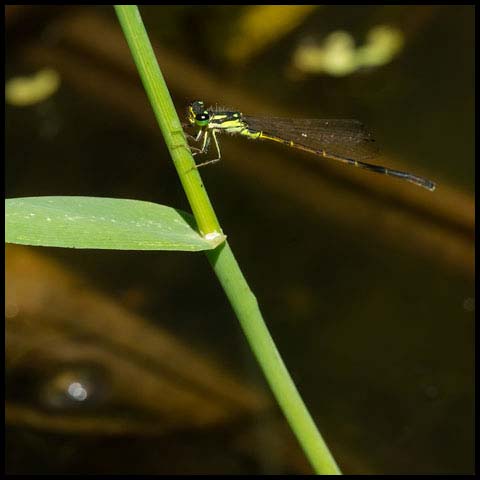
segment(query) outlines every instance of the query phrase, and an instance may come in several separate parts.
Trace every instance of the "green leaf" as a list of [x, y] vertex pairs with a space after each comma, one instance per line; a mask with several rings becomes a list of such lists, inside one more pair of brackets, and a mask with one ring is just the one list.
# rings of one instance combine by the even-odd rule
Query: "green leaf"
[[148, 202], [135, 200], [88, 197], [49, 196], [8, 199], [5, 202], [6, 211], [5, 242], [29, 245], [78, 248], [132, 250], [165, 250], [198, 251], [213, 249], [225, 239], [224, 234], [213, 235], [209, 241], [198, 234], [193, 217], [187, 213], [168, 207]]

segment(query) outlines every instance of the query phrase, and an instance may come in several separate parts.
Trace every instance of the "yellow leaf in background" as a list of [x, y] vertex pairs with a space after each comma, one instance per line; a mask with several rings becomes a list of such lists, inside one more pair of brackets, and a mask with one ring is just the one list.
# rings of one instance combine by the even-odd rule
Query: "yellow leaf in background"
[[306, 73], [326, 74], [339, 77], [349, 75], [362, 68], [382, 66], [392, 61], [401, 51], [404, 45], [404, 35], [400, 30], [384, 25], [379, 25], [372, 28], [367, 35], [367, 42], [363, 45], [356, 48], [354, 38], [350, 33], [340, 30], [330, 33], [321, 44], [304, 43], [299, 45], [293, 57], [293, 64], [296, 70]]
[[229, 60], [234, 63], [244, 63], [263, 50], [269, 45], [280, 39], [300, 25], [306, 17], [312, 13], [319, 6], [315, 5], [259, 5], [246, 7], [244, 14], [240, 17], [237, 30], [227, 43], [226, 51], [226, 55]]
[[60, 85], [60, 76], [54, 69], [43, 69], [31, 76], [15, 77], [6, 82], [5, 91], [6, 102], [11, 105], [18, 106], [29, 106], [44, 101], [56, 92]]

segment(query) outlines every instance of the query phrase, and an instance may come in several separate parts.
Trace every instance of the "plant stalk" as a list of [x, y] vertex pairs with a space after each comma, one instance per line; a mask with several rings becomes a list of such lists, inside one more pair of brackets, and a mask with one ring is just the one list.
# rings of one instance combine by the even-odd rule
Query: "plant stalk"
[[[280, 406], [314, 470], [317, 474], [342, 474], [302, 400], [284, 364], [262, 317], [256, 298], [251, 291], [227, 242], [226, 241], [215, 249], [207, 252], [207, 256], [239, 320], [246, 337]], [[127, 5], [116, 5], [115, 9], [164, 138], [171, 155], [202, 235], [224, 235], [202, 182], [185, 138], [182, 127], [156, 59], [137, 6]]]

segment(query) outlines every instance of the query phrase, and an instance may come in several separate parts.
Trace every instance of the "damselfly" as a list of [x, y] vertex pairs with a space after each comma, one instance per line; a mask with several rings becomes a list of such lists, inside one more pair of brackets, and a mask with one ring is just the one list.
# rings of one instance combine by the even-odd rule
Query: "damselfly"
[[217, 162], [221, 159], [221, 155], [216, 133], [225, 133], [242, 136], [254, 140], [267, 140], [276, 142], [323, 157], [339, 161], [353, 166], [405, 180], [432, 191], [436, 188], [435, 183], [425, 178], [413, 174], [368, 163], [363, 161], [373, 156], [375, 151], [373, 138], [360, 122], [353, 120], [298, 119], [267, 117], [256, 117], [245, 115], [238, 111], [210, 107], [206, 108], [202, 101], [195, 101], [189, 105], [188, 114], [188, 121], [190, 125], [199, 129], [196, 136], [188, 136], [197, 142], [201, 142], [201, 148], [191, 147], [193, 155], [207, 153], [212, 138], [219, 157], [196, 165], [198, 167]]

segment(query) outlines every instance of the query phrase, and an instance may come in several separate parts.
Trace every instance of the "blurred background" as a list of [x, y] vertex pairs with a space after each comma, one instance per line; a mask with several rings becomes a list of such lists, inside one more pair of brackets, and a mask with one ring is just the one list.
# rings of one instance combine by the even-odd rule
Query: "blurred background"
[[[324, 6], [147, 6], [140, 9], [179, 115], [193, 99], [235, 108], [249, 114], [310, 118], [356, 118], [374, 131], [381, 152], [374, 162], [428, 177], [439, 184], [433, 193], [401, 181], [324, 160], [278, 145], [221, 136], [222, 162], [200, 171], [216, 212], [288, 368], [344, 474], [472, 474], [473, 467], [474, 197], [474, 6]], [[299, 474], [312, 472], [272, 397], [219, 284], [202, 254], [33, 248], [6, 245], [6, 467], [8, 473]], [[6, 196], [75, 195], [138, 199], [190, 210], [111, 6], [6, 6]]]

